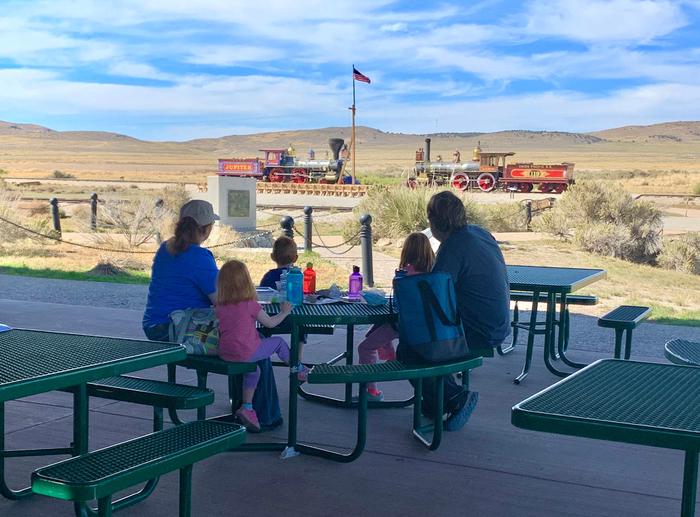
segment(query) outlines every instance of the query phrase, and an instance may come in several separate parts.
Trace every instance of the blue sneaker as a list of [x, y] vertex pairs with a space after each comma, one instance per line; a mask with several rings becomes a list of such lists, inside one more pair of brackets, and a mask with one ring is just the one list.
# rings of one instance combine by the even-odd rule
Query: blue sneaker
[[462, 429], [469, 419], [478, 402], [479, 394], [473, 391], [468, 394], [466, 401], [462, 407], [456, 411], [452, 413], [444, 423], [444, 430], [452, 432]]

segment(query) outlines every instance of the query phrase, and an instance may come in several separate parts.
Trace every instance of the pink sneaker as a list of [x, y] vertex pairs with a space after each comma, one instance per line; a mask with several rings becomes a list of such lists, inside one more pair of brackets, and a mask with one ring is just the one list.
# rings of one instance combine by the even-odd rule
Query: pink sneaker
[[387, 343], [387, 344], [377, 349], [378, 359], [385, 361], [391, 361], [396, 359], [396, 354], [394, 349], [391, 343]]
[[252, 409], [246, 409], [241, 407], [236, 411], [235, 416], [236, 420], [241, 424], [248, 430], [254, 432], [260, 432], [260, 426], [256, 412]]
[[305, 365], [301, 364], [300, 363], [299, 369], [297, 373], [297, 377], [299, 381], [299, 382], [304, 383], [307, 381], [309, 372], [310, 370]]

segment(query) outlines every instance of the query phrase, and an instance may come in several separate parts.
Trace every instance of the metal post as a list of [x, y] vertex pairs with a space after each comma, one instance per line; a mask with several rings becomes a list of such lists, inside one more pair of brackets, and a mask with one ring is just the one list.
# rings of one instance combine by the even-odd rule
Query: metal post
[[361, 228], [360, 229], [360, 240], [362, 256], [362, 271], [366, 285], [370, 287], [374, 286], [373, 277], [372, 242], [372, 235], [371, 226], [372, 218], [370, 214], [365, 214], [360, 219]]
[[51, 206], [51, 210], [53, 221], [54, 230], [60, 235], [61, 233], [61, 227], [59, 211], [58, 200], [57, 198], [51, 198], [50, 202]]
[[[155, 203], [156, 211], [156, 215], [159, 221], [160, 221], [161, 217], [161, 212], [164, 205], [164, 200], [159, 198], [160, 199], [157, 199]], [[156, 229], [155, 236], [156, 240], [159, 245], [162, 243], [162, 236], [159, 230], [160, 229]]]
[[305, 227], [304, 240], [305, 252], [310, 253], [312, 250], [312, 230], [313, 220], [312, 215], [313, 211], [313, 207], [307, 205], [304, 209], [304, 219]]
[[282, 230], [282, 234], [285, 236], [294, 239], [294, 219], [290, 216], [286, 216], [281, 219], [280, 224]]
[[92, 231], [96, 231], [97, 224], [97, 214], [98, 194], [93, 192], [90, 197], [91, 203], [91, 213], [90, 226]]
[[528, 231], [531, 230], [532, 212], [532, 201], [528, 200], [525, 205], [526, 213], [526, 227]]

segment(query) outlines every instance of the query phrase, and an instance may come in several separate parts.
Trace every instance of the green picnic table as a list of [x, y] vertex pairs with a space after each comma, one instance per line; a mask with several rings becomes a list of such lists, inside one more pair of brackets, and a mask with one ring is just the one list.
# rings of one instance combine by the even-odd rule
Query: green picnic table
[[[66, 454], [75, 455], [86, 454], [88, 445], [88, 400], [86, 383], [109, 377], [140, 370], [184, 359], [186, 355], [185, 349], [180, 345], [169, 343], [21, 329], [0, 331], [0, 494], [9, 499], [18, 499], [32, 494], [29, 487], [18, 490], [9, 488], [5, 479], [5, 458], [16, 457]], [[5, 402], [33, 395], [72, 387], [73, 395], [73, 444], [69, 447], [45, 449], [5, 450]]]
[[[289, 394], [288, 437], [283, 449], [282, 457], [291, 457], [312, 447], [297, 444], [297, 397], [293, 395], [298, 393], [299, 383], [296, 373], [299, 367], [299, 340], [300, 328], [309, 325], [341, 325], [347, 327], [346, 351], [338, 356], [330, 360], [327, 364], [332, 364], [343, 359], [350, 365], [353, 360], [353, 337], [355, 325], [366, 325], [390, 323], [396, 320], [397, 316], [390, 304], [379, 306], [374, 306], [362, 303], [340, 303], [324, 304], [306, 304], [295, 306], [286, 320], [292, 325], [290, 349], [291, 347], [289, 386]], [[349, 407], [353, 404], [351, 387], [349, 383], [345, 389], [345, 399], [335, 399], [305, 392], [300, 394], [314, 400], [331, 402]], [[279, 313], [279, 305], [275, 304], [264, 305], [267, 314], [273, 315]], [[404, 406], [411, 401], [401, 401]], [[265, 447], [261, 444], [259, 448]]]
[[[558, 376], [563, 377], [569, 374], [555, 368], [551, 361], [560, 358], [565, 365], [574, 368], [583, 368], [585, 364], [575, 362], [566, 357], [565, 342], [565, 331], [561, 328], [565, 321], [564, 315], [567, 295], [606, 277], [606, 270], [598, 269], [537, 266], [507, 265], [507, 271], [510, 289], [514, 291], [531, 292], [533, 297], [531, 314], [529, 322], [517, 323], [517, 327], [528, 331], [528, 339], [525, 364], [521, 373], [513, 380], [518, 385], [528, 374], [532, 360], [535, 335], [544, 335], [544, 362], [548, 370]], [[541, 293], [546, 293], [545, 322], [538, 322], [538, 301]], [[558, 338], [555, 331], [558, 324], [560, 328]], [[557, 302], [559, 306], [559, 313], [557, 317]]]
[[638, 362], [626, 360], [604, 359], [595, 362], [565, 379], [517, 404], [512, 409], [512, 423], [520, 428], [553, 433], [681, 450], [685, 451], [684, 473], [681, 512], [682, 517], [694, 516], [698, 474], [698, 454], [700, 450], [700, 367]]

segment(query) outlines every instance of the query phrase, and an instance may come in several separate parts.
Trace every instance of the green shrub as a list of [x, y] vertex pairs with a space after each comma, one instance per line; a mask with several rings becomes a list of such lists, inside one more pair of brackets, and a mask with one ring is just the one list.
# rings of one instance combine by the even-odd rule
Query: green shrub
[[693, 188], [693, 191], [694, 195], [700, 195], [700, 183], [696, 183]]
[[68, 173], [58, 170], [54, 170], [52, 174], [53, 178], [62, 179], [70, 179], [76, 177], [72, 174]]
[[571, 240], [580, 249], [600, 254], [613, 256], [636, 262], [653, 262], [661, 250], [661, 232], [663, 227], [661, 213], [654, 205], [649, 202], [636, 200], [619, 186], [597, 181], [581, 181], [568, 190], [551, 210], [533, 223], [533, 227], [562, 239]]
[[685, 234], [665, 241], [663, 249], [658, 258], [659, 265], [664, 268], [694, 274], [700, 274], [700, 233], [695, 232]]
[[476, 205], [481, 213], [482, 226], [493, 232], [519, 232], [527, 230], [527, 219], [524, 205], [517, 203], [497, 203], [493, 204]]

